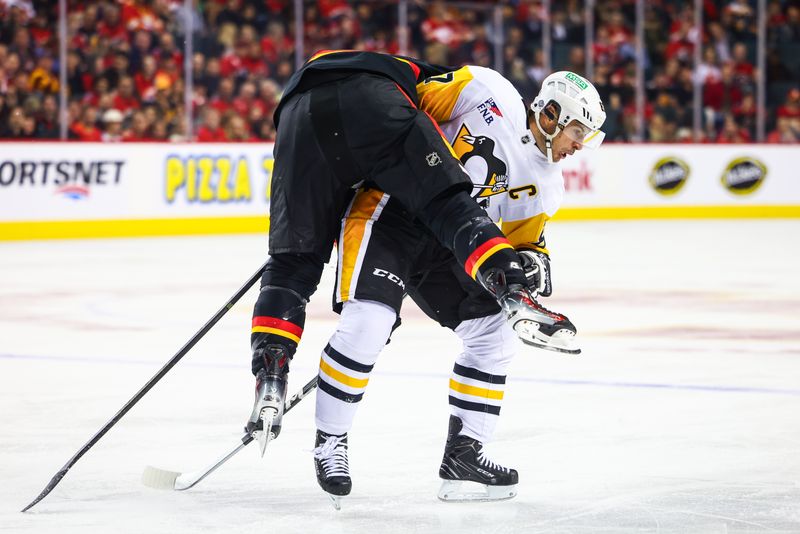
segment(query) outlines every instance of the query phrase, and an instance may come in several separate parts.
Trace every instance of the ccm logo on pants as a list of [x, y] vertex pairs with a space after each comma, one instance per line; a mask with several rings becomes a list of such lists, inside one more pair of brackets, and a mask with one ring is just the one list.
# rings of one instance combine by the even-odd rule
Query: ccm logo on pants
[[396, 275], [385, 270], [379, 268], [375, 268], [372, 274], [379, 277], [383, 277], [400, 286], [404, 291], [405, 285], [401, 278]]

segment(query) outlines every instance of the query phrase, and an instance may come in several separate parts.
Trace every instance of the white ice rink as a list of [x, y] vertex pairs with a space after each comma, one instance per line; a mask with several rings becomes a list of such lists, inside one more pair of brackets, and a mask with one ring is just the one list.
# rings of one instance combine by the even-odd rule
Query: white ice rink
[[[448, 376], [459, 347], [454, 336], [408, 305], [402, 326], [379, 359], [350, 437], [353, 492], [337, 513], [317, 485], [313, 470], [313, 395], [286, 416], [283, 432], [261, 460], [254, 444], [193, 489], [183, 493], [144, 488], [139, 479], [146, 464], [185, 472], [201, 467], [235, 444], [252, 406], [253, 380], [249, 372], [249, 321], [256, 292], [252, 291], [113, 429], [73, 469], [47, 498], [25, 515], [18, 511], [36, 497], [55, 472], [161, 367], [265, 259], [265, 237], [250, 236], [0, 243], [0, 532], [85, 534], [108, 533], [470, 533], [657, 533], [800, 532], [800, 221], [698, 221], [676, 222], [553, 223], [549, 229], [556, 295], [545, 304], [570, 316], [578, 327], [584, 353], [577, 357], [521, 347], [512, 367], [492, 457], [520, 470], [519, 496], [509, 502], [468, 504], [439, 503], [437, 471], [446, 432]], [[290, 390], [295, 390], [315, 374], [320, 352], [336, 322], [329, 308], [332, 271], [327, 269], [324, 282], [311, 304], [301, 347], [292, 367]]]

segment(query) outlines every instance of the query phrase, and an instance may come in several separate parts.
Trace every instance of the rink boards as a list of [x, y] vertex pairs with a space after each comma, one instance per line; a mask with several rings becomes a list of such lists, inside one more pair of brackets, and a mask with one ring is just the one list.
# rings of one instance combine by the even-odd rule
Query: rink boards
[[[4, 143], [0, 164], [0, 240], [52, 238], [209, 234], [263, 232], [268, 228], [269, 188], [274, 162], [271, 144], [198, 144]], [[596, 151], [583, 150], [563, 162], [566, 193], [564, 204], [557, 216], [561, 220], [746, 217], [751, 218], [800, 217], [800, 189], [794, 164], [798, 151], [797, 146], [609, 144]]]

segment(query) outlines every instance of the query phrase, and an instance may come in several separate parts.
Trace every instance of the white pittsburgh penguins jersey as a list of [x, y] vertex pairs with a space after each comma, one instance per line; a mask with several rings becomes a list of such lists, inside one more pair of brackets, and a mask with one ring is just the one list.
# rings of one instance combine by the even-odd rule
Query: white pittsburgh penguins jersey
[[417, 86], [421, 109], [431, 115], [439, 124], [458, 157], [467, 170], [474, 184], [473, 196], [495, 222], [499, 222], [504, 233], [515, 248], [530, 248], [544, 250], [542, 235], [545, 223], [560, 207], [565, 192], [560, 164], [550, 164], [537, 146], [529, 129], [526, 107], [520, 95], [510, 82], [494, 70], [475, 66], [466, 66], [447, 74], [428, 78]]

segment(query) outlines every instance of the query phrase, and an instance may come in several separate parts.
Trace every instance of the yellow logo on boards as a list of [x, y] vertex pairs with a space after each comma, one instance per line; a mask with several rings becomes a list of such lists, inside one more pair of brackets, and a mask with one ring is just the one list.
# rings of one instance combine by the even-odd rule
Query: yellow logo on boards
[[[228, 156], [217, 156], [187, 157], [169, 156], [165, 164], [165, 197], [168, 203], [173, 203], [181, 195], [188, 202], [210, 203], [215, 202], [222, 203], [252, 200], [251, 172], [246, 157], [242, 156], [235, 160]], [[265, 198], [269, 199], [270, 182], [274, 163], [274, 158], [265, 158], [261, 165], [266, 179]]]

